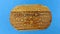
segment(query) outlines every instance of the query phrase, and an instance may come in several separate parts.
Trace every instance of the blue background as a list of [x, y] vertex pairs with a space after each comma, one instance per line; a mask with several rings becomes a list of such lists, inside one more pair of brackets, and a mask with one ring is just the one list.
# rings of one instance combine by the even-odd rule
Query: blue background
[[[0, 34], [60, 34], [60, 9], [59, 11], [60, 7], [60, 0], [0, 0]], [[22, 5], [23, 4], [41, 4], [46, 6], [49, 7], [50, 10], [52, 14], [52, 21], [50, 26], [48, 26], [50, 27], [44, 30], [40, 30], [28, 31], [19, 31], [13, 28], [13, 27], [10, 23], [9, 17], [10, 19], [10, 13], [12, 9], [13, 8], [18, 5]]]

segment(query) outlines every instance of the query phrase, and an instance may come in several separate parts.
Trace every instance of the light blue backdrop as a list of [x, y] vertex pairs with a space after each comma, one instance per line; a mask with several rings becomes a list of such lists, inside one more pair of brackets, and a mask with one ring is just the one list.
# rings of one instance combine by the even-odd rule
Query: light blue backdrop
[[[60, 34], [60, 9], [59, 11], [60, 7], [60, 0], [0, 0], [0, 34]], [[52, 14], [52, 20], [51, 24], [48, 29], [42, 30], [29, 31], [19, 31], [14, 29], [10, 23], [9, 16], [10, 18], [10, 13], [12, 9], [13, 8], [18, 5], [22, 5], [23, 4], [41, 4], [46, 6], [49, 7], [50, 10]]]

